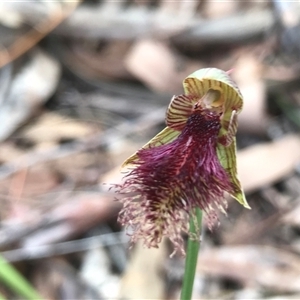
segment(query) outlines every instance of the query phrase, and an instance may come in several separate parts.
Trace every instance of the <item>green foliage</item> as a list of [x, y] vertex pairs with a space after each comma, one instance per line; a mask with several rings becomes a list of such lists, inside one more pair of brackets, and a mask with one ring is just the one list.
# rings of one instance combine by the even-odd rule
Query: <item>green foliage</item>
[[[8, 287], [15, 293], [20, 296], [26, 298], [24, 299], [33, 300], [42, 299], [42, 298], [34, 288], [18, 271], [1, 256], [0, 257], [0, 281]], [[5, 299], [4, 295], [0, 295], [0, 299]]]

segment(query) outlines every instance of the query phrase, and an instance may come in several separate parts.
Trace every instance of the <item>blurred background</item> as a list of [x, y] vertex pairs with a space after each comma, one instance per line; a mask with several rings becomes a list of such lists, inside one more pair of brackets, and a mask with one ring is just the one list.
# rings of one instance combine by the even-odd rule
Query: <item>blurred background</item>
[[[228, 216], [220, 215], [220, 225], [211, 232], [204, 228], [194, 290], [194, 299], [300, 299], [300, 83], [300, 1], [133, 0], [42, 1], [1, 1], [0, 8], [0, 254], [31, 284], [44, 299], [175, 299], [179, 297], [184, 264], [183, 257], [168, 258], [173, 249], [166, 240], [159, 249], [147, 250], [138, 244], [129, 251], [128, 238], [116, 220], [120, 206], [109, 188], [111, 183], [120, 183], [120, 163], [164, 127], [165, 110], [172, 96], [182, 93], [182, 79], [199, 68], [212, 67], [229, 70], [244, 95], [245, 107], [239, 118], [238, 143], [238, 164], [240, 177], [252, 210], [246, 210], [235, 201], [229, 200]], [[15, 277], [7, 280], [2, 264], [0, 268], [0, 299], [34, 299], [19, 291], [11, 281], [21, 282]]]

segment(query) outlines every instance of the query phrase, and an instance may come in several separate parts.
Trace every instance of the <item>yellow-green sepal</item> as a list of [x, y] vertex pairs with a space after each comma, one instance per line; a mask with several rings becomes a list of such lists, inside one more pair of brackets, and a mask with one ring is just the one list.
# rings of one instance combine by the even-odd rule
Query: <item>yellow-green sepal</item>
[[229, 146], [225, 146], [219, 143], [217, 145], [217, 152], [218, 158], [221, 164], [226, 171], [229, 176], [231, 183], [233, 184], [234, 190], [230, 195], [246, 208], [251, 209], [251, 208], [247, 202], [244, 192], [241, 186], [240, 179], [239, 181], [237, 172], [236, 151], [236, 140], [234, 136], [232, 142]]
[[[180, 132], [169, 127], [166, 127], [141, 148], [144, 149], [152, 147], [155, 147], [169, 143], [176, 139], [179, 136]], [[134, 163], [136, 159], [138, 159], [137, 151], [132, 155], [128, 158], [126, 159], [122, 165], [122, 168], [126, 167], [131, 164]]]

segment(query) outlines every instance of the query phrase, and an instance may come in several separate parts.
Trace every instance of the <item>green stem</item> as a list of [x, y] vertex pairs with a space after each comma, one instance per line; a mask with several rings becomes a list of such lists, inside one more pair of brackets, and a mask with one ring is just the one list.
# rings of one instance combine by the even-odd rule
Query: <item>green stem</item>
[[[186, 257], [185, 269], [181, 294], [181, 300], [190, 300], [192, 296], [193, 287], [198, 256], [200, 245], [199, 241], [188, 238]], [[202, 216], [202, 211], [198, 208], [196, 208], [196, 220], [198, 224], [198, 228], [201, 228]], [[191, 218], [190, 221], [190, 231], [192, 234], [196, 234], [196, 230], [193, 218]]]

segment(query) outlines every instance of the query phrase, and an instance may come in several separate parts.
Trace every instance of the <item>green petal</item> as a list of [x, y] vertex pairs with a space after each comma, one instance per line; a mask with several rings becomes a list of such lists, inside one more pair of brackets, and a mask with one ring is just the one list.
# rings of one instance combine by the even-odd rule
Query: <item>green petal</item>
[[217, 154], [220, 162], [223, 167], [227, 172], [230, 178], [230, 180], [234, 187], [234, 192], [230, 195], [235, 199], [246, 208], [250, 208], [245, 197], [241, 184], [238, 178], [237, 172], [236, 153], [236, 144], [235, 137], [234, 137], [231, 144], [227, 147], [219, 143], [218, 142], [217, 149]]
[[[141, 148], [144, 148], [155, 147], [172, 142], [174, 140], [179, 136], [180, 132], [181, 131], [177, 131], [169, 127], [166, 127], [154, 137], [147, 143]], [[135, 153], [125, 160], [123, 164], [122, 163], [122, 168], [128, 166], [126, 165], [132, 164], [137, 158], [138, 160], [137, 152], [135, 152]]]
[[166, 125], [176, 130], [182, 130], [186, 124], [187, 120], [191, 113], [193, 109], [194, 104], [196, 103], [198, 99], [194, 97], [190, 96], [182, 95], [178, 95], [180, 96], [174, 96], [171, 101], [167, 110], [166, 115]]

